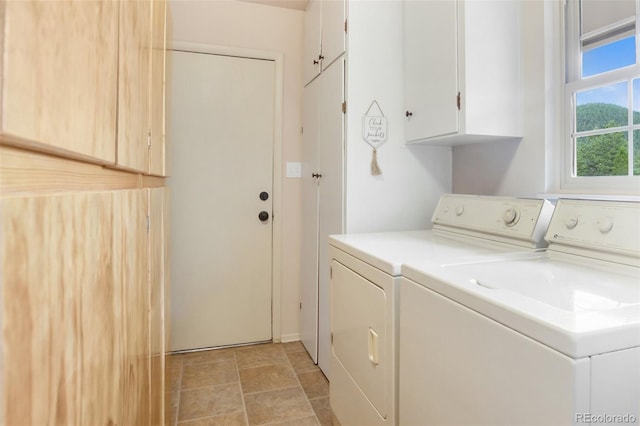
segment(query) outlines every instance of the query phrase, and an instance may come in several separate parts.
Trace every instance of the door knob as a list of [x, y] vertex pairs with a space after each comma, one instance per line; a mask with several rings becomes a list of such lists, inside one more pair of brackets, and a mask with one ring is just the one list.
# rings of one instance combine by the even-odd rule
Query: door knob
[[263, 201], [264, 201], [268, 200], [269, 196], [269, 194], [267, 192], [263, 191], [259, 194], [259, 198]]
[[261, 211], [258, 216], [259, 220], [263, 222], [266, 222], [269, 218], [269, 213], [265, 211]]

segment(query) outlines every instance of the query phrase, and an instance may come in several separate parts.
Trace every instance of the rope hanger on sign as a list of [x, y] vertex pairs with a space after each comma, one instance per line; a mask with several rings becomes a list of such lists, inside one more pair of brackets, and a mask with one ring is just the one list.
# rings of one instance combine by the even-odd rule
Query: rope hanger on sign
[[366, 112], [363, 118], [363, 126], [362, 137], [373, 149], [371, 168], [371, 174], [375, 176], [383, 174], [377, 162], [377, 149], [386, 141], [387, 135], [387, 120], [379, 105], [376, 100], [373, 100]]

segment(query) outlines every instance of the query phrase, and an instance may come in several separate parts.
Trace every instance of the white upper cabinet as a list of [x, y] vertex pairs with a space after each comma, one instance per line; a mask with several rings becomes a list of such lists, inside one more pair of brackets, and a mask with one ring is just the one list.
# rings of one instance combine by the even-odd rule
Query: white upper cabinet
[[345, 50], [345, 25], [346, 20], [345, 13], [345, 0], [322, 0], [322, 24], [321, 51], [322, 67], [323, 71], [337, 59]]
[[321, 50], [321, 0], [311, 0], [304, 14], [304, 40], [303, 63], [303, 75], [305, 85], [318, 75], [321, 71], [319, 58]]
[[521, 101], [519, 3], [497, 0], [464, 0], [426, 1], [410, 0], [404, 2], [405, 96], [405, 138], [408, 143], [418, 142], [453, 145], [518, 138], [522, 136], [522, 106]]
[[304, 81], [306, 85], [337, 59], [345, 50], [345, 20], [345, 0], [311, 0], [305, 12], [304, 23], [304, 42], [303, 65]]

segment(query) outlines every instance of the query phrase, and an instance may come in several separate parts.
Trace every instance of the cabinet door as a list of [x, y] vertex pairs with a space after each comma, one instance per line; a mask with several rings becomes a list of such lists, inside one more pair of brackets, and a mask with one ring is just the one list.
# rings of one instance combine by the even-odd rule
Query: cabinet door
[[319, 241], [318, 258], [318, 308], [319, 312], [318, 339], [318, 365], [329, 378], [330, 350], [330, 317], [328, 236], [332, 234], [339, 234], [343, 232], [343, 189], [344, 115], [342, 111], [343, 93], [344, 60], [340, 60], [320, 76], [320, 89], [318, 123], [319, 171], [321, 175], [319, 189], [319, 214], [318, 237]]
[[117, 164], [122, 168], [146, 173], [148, 169], [148, 140], [150, 129], [150, 117], [149, 113], [150, 95], [151, 35], [151, 2], [147, 0], [125, 0], [121, 2], [120, 15], [118, 99], [118, 127], [117, 150]]
[[122, 316], [116, 323], [116, 327], [119, 331], [119, 339], [124, 348], [123, 370], [124, 374], [119, 397], [123, 405], [123, 424], [140, 425], [149, 424], [149, 366], [150, 362], [149, 347], [149, 285], [148, 264], [149, 250], [147, 230], [147, 190], [130, 190], [113, 192], [112, 266], [114, 279], [121, 287], [124, 311]]
[[152, 6], [153, 18], [152, 22], [151, 91], [150, 97], [151, 101], [151, 135], [149, 153], [149, 174], [153, 175], [166, 176], [165, 165], [165, 102], [165, 65], [166, 39], [165, 24], [166, 2], [163, 0], [157, 0], [152, 2]]
[[337, 59], [345, 50], [345, 0], [322, 0], [321, 46], [322, 64], [323, 71]]
[[164, 208], [165, 204], [165, 188], [155, 188], [149, 190], [149, 257], [149, 283], [150, 305], [149, 309], [150, 333], [150, 378], [151, 394], [150, 406], [151, 412], [150, 419], [151, 425], [159, 425], [164, 424], [164, 406], [165, 384], [164, 379], [165, 357], [165, 334], [164, 321], [165, 285], [167, 274], [166, 264], [167, 246], [166, 221]]
[[[303, 240], [302, 288], [301, 292], [302, 308], [302, 341], [313, 358], [328, 376], [330, 339], [328, 235], [343, 232], [343, 142], [344, 138], [342, 104], [344, 97], [343, 83], [344, 61], [340, 60], [305, 88], [304, 96], [303, 171]], [[320, 174], [319, 178], [312, 178], [313, 173]]]
[[317, 362], [318, 299], [318, 180], [311, 175], [318, 174], [318, 98], [320, 91], [317, 79], [304, 88], [303, 99], [302, 191], [302, 260], [301, 271], [302, 275], [301, 296], [301, 337], [304, 345], [314, 361]]
[[124, 338], [129, 332], [122, 327], [122, 319], [128, 307], [121, 286], [123, 276], [114, 274], [112, 253], [114, 218], [112, 192], [6, 199], [1, 202], [2, 235], [0, 239], [2, 257], [3, 389], [3, 422], [8, 425], [19, 424], [123, 424], [122, 409], [123, 387], [129, 371], [125, 368], [126, 348]]
[[459, 89], [458, 84], [459, 69], [457, 39], [457, 1], [406, 1], [404, 5], [405, 90], [406, 108], [410, 116], [406, 118], [405, 135], [407, 142], [456, 133], [458, 129], [459, 114], [456, 101]]
[[304, 35], [303, 58], [303, 80], [305, 85], [318, 75], [321, 69], [320, 61], [321, 43], [321, 31], [322, 9], [321, 0], [311, 0], [304, 14]]
[[4, 61], [2, 84], [2, 133], [34, 142], [49, 151], [89, 159], [107, 164], [115, 161], [116, 92], [117, 83], [118, 5], [116, 1], [102, 0], [96, 1], [70, 0], [56, 1], [35, 0], [31, 1], [7, 1], [2, 4], [4, 11]]

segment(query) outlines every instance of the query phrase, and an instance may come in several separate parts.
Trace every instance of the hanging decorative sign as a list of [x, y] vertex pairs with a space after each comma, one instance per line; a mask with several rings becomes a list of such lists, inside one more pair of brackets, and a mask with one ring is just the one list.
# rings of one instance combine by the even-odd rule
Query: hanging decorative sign
[[373, 156], [371, 166], [371, 174], [375, 176], [382, 174], [382, 172], [377, 163], [377, 148], [381, 146], [387, 139], [387, 120], [376, 100], [373, 100], [363, 118], [363, 128], [362, 137], [373, 149]]

